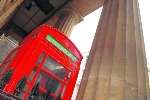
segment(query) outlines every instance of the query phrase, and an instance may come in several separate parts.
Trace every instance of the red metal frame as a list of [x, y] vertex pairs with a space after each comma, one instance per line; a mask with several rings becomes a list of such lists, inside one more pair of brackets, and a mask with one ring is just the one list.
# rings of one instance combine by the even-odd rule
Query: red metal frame
[[[17, 50], [16, 54], [8, 66], [4, 69], [5, 71], [1, 71], [1, 74], [5, 74], [6, 71], [5, 69], [10, 70], [11, 68], [13, 71], [13, 73], [10, 79], [5, 86], [3, 90], [4, 91], [9, 94], [13, 94], [19, 81], [24, 77], [30, 77], [32, 71], [35, 69], [35, 75], [34, 75], [32, 80], [28, 80], [27, 78], [26, 84], [27, 88], [26, 91], [24, 91], [22, 98], [25, 100], [27, 99], [32, 89], [36, 83], [36, 82], [38, 79], [41, 72], [56, 80], [61, 83], [61, 87], [56, 91], [56, 93], [52, 93], [49, 95], [54, 95], [52, 96], [56, 97], [58, 96], [57, 92], [58, 93], [60, 94], [62, 91], [64, 92], [62, 96], [61, 94], [61, 99], [64, 100], [68, 100], [70, 99], [73, 92], [73, 91], [80, 67], [81, 59], [82, 61], [82, 56], [79, 51], [76, 47], [66, 36], [59, 32], [54, 28], [46, 25], [41, 25], [27, 36], [24, 40], [16, 50]], [[64, 79], [60, 79], [56, 74], [51, 71], [46, 69], [43, 64], [47, 58], [48, 56], [61, 65], [66, 69], [67, 73]], [[45, 38], [48, 34], [52, 36], [53, 37], [73, 54], [77, 59], [76, 61], [72, 61], [72, 59], [66, 55], [55, 46], [45, 39]], [[38, 58], [40, 57], [42, 53], [45, 53], [45, 55], [40, 64], [39, 65], [36, 63]], [[46, 93], [46, 90], [44, 88], [40, 87], [40, 90], [44, 92], [45, 91]], [[71, 73], [70, 78], [69, 80], [67, 77], [69, 73]], [[3, 67], [4, 64], [3, 63], [1, 67]], [[9, 59], [7, 56], [6, 59]], [[65, 90], [62, 89], [66, 88], [65, 89]], [[5, 59], [4, 62], [5, 64]]]

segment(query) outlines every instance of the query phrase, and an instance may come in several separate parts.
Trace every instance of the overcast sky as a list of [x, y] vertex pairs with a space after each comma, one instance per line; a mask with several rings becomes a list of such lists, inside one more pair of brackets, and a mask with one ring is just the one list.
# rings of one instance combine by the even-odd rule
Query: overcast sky
[[95, 33], [96, 29], [100, 16], [102, 8], [99, 9], [93, 12], [85, 17], [84, 16], [84, 20], [80, 23], [75, 26], [72, 33], [70, 37], [73, 42], [74, 42], [81, 52], [83, 54], [87, 53], [89, 50], [93, 40]]
[[142, 23], [144, 38], [146, 51], [147, 59], [148, 67], [150, 67], [150, 10], [149, 12], [150, 8], [150, 0], [139, 0], [140, 10]]
[[[88, 55], [90, 48], [92, 44], [93, 39], [95, 34], [96, 29], [100, 16], [100, 15], [102, 8], [99, 9], [90, 14], [85, 17], [84, 16], [84, 21], [83, 21], [74, 27], [73, 31], [70, 37], [70, 38], [75, 44], [78, 48], [84, 57], [84, 60], [83, 58], [82, 63], [80, 67], [79, 78], [78, 76], [77, 84], [81, 82], [80, 81], [82, 77], [83, 71], [85, 66], [86, 60], [86, 56]], [[76, 85], [77, 87], [75, 87], [73, 95], [71, 100], [76, 100], [75, 97], [76, 99], [76, 95], [78, 90], [78, 85]]]

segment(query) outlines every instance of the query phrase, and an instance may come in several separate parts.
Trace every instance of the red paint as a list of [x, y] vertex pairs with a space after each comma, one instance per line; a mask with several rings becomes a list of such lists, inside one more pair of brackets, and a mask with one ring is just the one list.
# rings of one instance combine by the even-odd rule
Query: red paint
[[[14, 94], [16, 90], [17, 85], [21, 79], [26, 78], [25, 85], [25, 87], [21, 93], [21, 97], [23, 100], [27, 100], [33, 88], [39, 82], [40, 85], [38, 87], [39, 91], [44, 94], [48, 91], [46, 87], [42, 84], [47, 84], [46, 80], [50, 78], [49, 82], [52, 79], [57, 81], [60, 85], [57, 89], [53, 89], [56, 91], [54, 93], [50, 92], [49, 95], [54, 96], [52, 97], [56, 99], [60, 94], [61, 100], [70, 100], [70, 99], [72, 95], [73, 91], [80, 67], [81, 59], [82, 61], [82, 56], [79, 51], [75, 46], [66, 36], [59, 32], [54, 28], [46, 25], [41, 25], [28, 35], [20, 45], [19, 47], [18, 47], [9, 54], [3, 62], [1, 66], [2, 69], [0, 78], [1, 77], [9, 71], [12, 70], [12, 72], [11, 76], [9, 80], [4, 87], [3, 90], [4, 91], [9, 94]], [[73, 61], [66, 55], [57, 48], [52, 44], [46, 40], [46, 36], [49, 34], [54, 38], [66, 48], [74, 55], [77, 57], [77, 61]], [[52, 64], [52, 65], [57, 65], [56, 62], [59, 65], [64, 66], [62, 67], [57, 66], [59, 68], [55, 69], [56, 66], [55, 67], [51, 70], [45, 67], [44, 68], [44, 64], [49, 57], [50, 57]], [[62, 71], [65, 70], [64, 78], [60, 78], [63, 77], [58, 75], [60, 74], [56, 71]], [[43, 52], [45, 54], [41, 60], [40, 63], [36, 63]], [[33, 76], [31, 79], [31, 74], [34, 69], [35, 71]], [[7, 60], [10, 63], [6, 65]], [[15, 55], [11, 58], [12, 53], [13, 54]], [[51, 84], [49, 85], [54, 85], [53, 87], [57, 84]], [[42, 78], [39, 78], [41, 74]], [[48, 76], [49, 78], [46, 77]]]

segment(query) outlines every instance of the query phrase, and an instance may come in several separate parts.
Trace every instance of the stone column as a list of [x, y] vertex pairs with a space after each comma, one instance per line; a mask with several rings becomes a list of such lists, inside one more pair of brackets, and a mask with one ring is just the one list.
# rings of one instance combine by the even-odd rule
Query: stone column
[[147, 78], [147, 71], [145, 51], [142, 31], [140, 17], [139, 13], [138, 0], [105, 0], [101, 17], [96, 33], [95, 37], [89, 57], [88, 61], [86, 65], [85, 70], [79, 91], [78, 93], [77, 100], [147, 100], [147, 94], [146, 92], [148, 88], [147, 83], [148, 83]]
[[7, 0], [1, 0], [0, 3], [0, 12], [3, 10], [7, 2]]
[[6, 23], [11, 16], [18, 6], [20, 6], [20, 4], [25, 0], [1, 0], [0, 3], [0, 28]]
[[55, 27], [60, 31], [67, 35], [68, 36], [70, 35], [72, 30], [75, 25], [81, 21], [82, 21], [82, 17], [79, 11], [73, 7], [73, 5], [68, 4], [70, 5], [65, 7], [61, 10], [48, 21], [45, 23], [49, 24], [48, 23], [53, 25]]

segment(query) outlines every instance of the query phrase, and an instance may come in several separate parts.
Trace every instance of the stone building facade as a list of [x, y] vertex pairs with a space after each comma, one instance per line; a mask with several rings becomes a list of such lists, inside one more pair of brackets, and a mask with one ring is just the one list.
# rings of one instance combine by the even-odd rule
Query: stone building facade
[[[83, 77], [77, 97], [77, 100], [148, 100], [148, 93], [149, 89], [148, 84], [148, 77], [144, 45], [139, 8], [138, 0], [69, 0], [65, 5], [61, 6], [61, 9], [57, 10], [50, 18], [42, 22], [44, 23], [52, 25], [56, 27], [63, 32], [68, 36], [70, 35], [72, 29], [75, 25], [83, 20], [83, 17], [103, 5], [103, 9], [94, 40], [90, 53]], [[7, 31], [8, 35], [16, 34], [14, 37], [20, 41], [24, 37], [18, 38], [20, 36], [15, 32], [20, 32], [19, 29], [14, 26], [12, 27], [10, 24], [11, 20], [13, 20], [14, 16], [17, 15], [17, 10], [23, 5], [26, 0], [0, 0], [0, 22], [1, 32]], [[27, 0], [30, 2], [32, 0]], [[32, 5], [35, 3], [30, 3]]]

